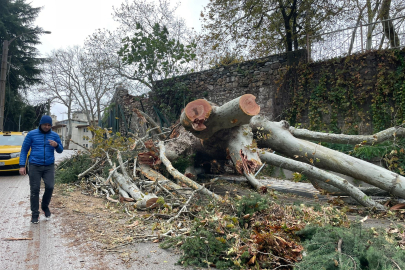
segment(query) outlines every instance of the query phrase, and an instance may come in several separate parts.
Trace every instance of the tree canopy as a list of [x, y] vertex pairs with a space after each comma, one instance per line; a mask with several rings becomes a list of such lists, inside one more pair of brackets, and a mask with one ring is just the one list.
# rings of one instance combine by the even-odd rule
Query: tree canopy
[[131, 1], [127, 0], [118, 7], [114, 9], [113, 18], [119, 23], [119, 27], [113, 31], [109, 31], [104, 29], [96, 32], [86, 40], [85, 46], [90, 52], [95, 52], [105, 58], [106, 62], [117, 75], [126, 80], [125, 85], [131, 90], [135, 90], [140, 94], [149, 91], [153, 86], [154, 81], [181, 74], [188, 69], [187, 63], [195, 57], [191, 50], [194, 46], [191, 36], [191, 32], [186, 25], [184, 19], [177, 17], [175, 13], [177, 6], [172, 6], [169, 0], [150, 1]]
[[209, 3], [201, 14], [204, 32], [204, 41], [214, 49], [222, 49], [229, 48], [230, 42], [235, 50], [243, 51], [255, 57], [262, 56], [279, 51], [283, 52], [297, 50], [305, 43], [305, 36], [308, 34], [314, 34], [325, 28], [329, 24], [333, 22], [337, 15], [342, 13], [344, 6], [343, 1], [336, 0], [332, 1], [322, 0], [279, 0], [275, 1], [265, 0], [214, 0]]
[[195, 55], [192, 50], [195, 46], [194, 44], [184, 45], [177, 39], [169, 37], [169, 30], [164, 26], [160, 26], [157, 22], [153, 27], [151, 33], [147, 33], [144, 28], [140, 23], [136, 23], [136, 29], [137, 31], [132, 38], [127, 37], [122, 40], [123, 45], [118, 53], [125, 65], [136, 63], [138, 68], [133, 71], [133, 78], [140, 81], [152, 89], [155, 76], [156, 77], [167, 78], [169, 75], [176, 74], [181, 70], [181, 65], [186, 63], [194, 59]]
[[[307, 36], [312, 36], [310, 43], [319, 38], [318, 34], [341, 29], [358, 24], [362, 21], [367, 24], [385, 18], [394, 18], [403, 15], [404, 7], [404, 2], [399, 0], [380, 0], [374, 1], [364, 0], [252, 0], [212, 0], [205, 8], [201, 14], [203, 27], [202, 39], [206, 54], [214, 53], [222, 55], [230, 51], [236, 52], [240, 55], [252, 58], [262, 57], [274, 53], [294, 51], [307, 47]], [[383, 26], [385, 32], [395, 33], [393, 22], [388, 22]], [[376, 27], [371, 25], [368, 29], [368, 48], [371, 39], [372, 31]]]
[[24, 0], [0, 0], [0, 45], [6, 40], [11, 40], [15, 38], [9, 45], [6, 90], [5, 121], [4, 129], [13, 130], [18, 129], [19, 116], [21, 115], [22, 119], [22, 124], [21, 129], [27, 130], [32, 128], [36, 118], [36, 108], [25, 104], [21, 91], [24, 93], [28, 87], [40, 82], [38, 76], [41, 71], [39, 66], [42, 60], [38, 57], [38, 51], [34, 46], [40, 43], [39, 36], [43, 30], [33, 24], [40, 11], [40, 8], [35, 8]]

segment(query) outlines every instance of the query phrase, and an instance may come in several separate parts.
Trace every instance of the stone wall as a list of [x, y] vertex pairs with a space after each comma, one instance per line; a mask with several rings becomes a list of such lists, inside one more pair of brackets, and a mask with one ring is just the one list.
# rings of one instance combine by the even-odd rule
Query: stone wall
[[372, 51], [337, 59], [312, 63], [302, 63], [293, 67], [289, 67], [279, 84], [279, 90], [273, 103], [279, 104], [282, 113], [281, 117], [294, 125], [313, 130], [329, 131], [335, 133], [358, 134], [371, 134], [392, 126], [400, 124], [405, 120], [405, 97], [403, 93], [403, 88], [405, 84], [405, 49], [399, 50], [388, 50]]
[[129, 94], [127, 89], [121, 87], [117, 87], [114, 95], [110, 103], [109, 115], [110, 113], [111, 118], [114, 123], [107, 124], [108, 127], [113, 127], [114, 132], [118, 131], [122, 134], [127, 134], [127, 132], [138, 133], [139, 136], [144, 136], [146, 132], [147, 126], [139, 119], [137, 115], [133, 110], [135, 108], [144, 112], [153, 117], [154, 115], [153, 105], [147, 97], [139, 96], [134, 96]]
[[[196, 99], [203, 98], [220, 105], [244, 94], [252, 94], [256, 96], [256, 102], [261, 106], [261, 113], [276, 121], [286, 119], [293, 125], [298, 124], [302, 127], [319, 130], [348, 133], [371, 134], [376, 128], [375, 121], [372, 117], [373, 110], [372, 103], [377, 95], [382, 95], [383, 100], [380, 106], [385, 106], [377, 116], [382, 115], [387, 126], [393, 125], [392, 117], [405, 120], [405, 103], [405, 95], [400, 102], [398, 95], [392, 92], [405, 77], [398, 75], [405, 55], [405, 50], [397, 52], [388, 50], [368, 52], [344, 58], [307, 64], [305, 51], [299, 51], [286, 54], [274, 55], [245, 62], [184, 75], [165, 80], [157, 81], [153, 90], [144, 97], [136, 97], [128, 95], [128, 91], [117, 89], [119, 103], [124, 105], [126, 113], [131, 117], [133, 107], [143, 110], [159, 122], [156, 112], [158, 110], [172, 123], [177, 121], [181, 111], [188, 102]], [[395, 108], [394, 113], [390, 113], [391, 108]], [[310, 122], [318, 121], [317, 125]]]
[[[277, 90], [277, 82], [280, 78], [281, 73], [287, 64], [290, 65], [306, 58], [305, 51], [299, 51], [286, 54], [276, 55], [212, 69], [156, 82], [154, 91], [150, 93], [151, 98], [159, 109], [161, 103], [174, 105], [173, 98], [176, 91], [183, 91], [183, 89], [176, 89], [176, 85], [182, 84], [185, 88], [187, 92], [187, 97], [191, 97], [191, 100], [203, 98], [219, 105], [221, 105], [244, 94], [252, 94], [256, 96], [256, 102], [261, 106], [261, 113], [266, 115], [275, 120], [283, 108], [274, 102], [275, 95]], [[178, 106], [174, 115], [179, 115], [183, 106]], [[172, 93], [162, 90], [171, 88], [173, 92]], [[177, 99], [186, 99], [185, 94], [182, 98], [181, 94]], [[176, 100], [182, 105], [182, 100]], [[185, 100], [185, 105], [190, 100]]]

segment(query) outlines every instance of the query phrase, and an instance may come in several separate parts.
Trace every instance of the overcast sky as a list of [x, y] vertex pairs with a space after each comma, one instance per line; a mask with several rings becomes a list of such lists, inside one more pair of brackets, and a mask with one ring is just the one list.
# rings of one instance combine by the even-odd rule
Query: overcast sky
[[[37, 47], [42, 55], [45, 55], [53, 50], [76, 45], [83, 45], [85, 39], [99, 28], [115, 29], [117, 25], [112, 18], [112, 6], [118, 7], [124, 0], [72, 0], [68, 1], [54, 0], [31, 0], [31, 7], [43, 7], [36, 21], [36, 25], [40, 26], [45, 30], [53, 32], [50, 34], [41, 36], [41, 40], [42, 44]], [[200, 28], [200, 13], [209, 0], [183, 0], [177, 11], [178, 15], [184, 18], [190, 28], [193, 27], [198, 31]], [[51, 113], [58, 115], [58, 120], [66, 119], [66, 115], [61, 115], [67, 110], [61, 105], [54, 104], [51, 109]]]

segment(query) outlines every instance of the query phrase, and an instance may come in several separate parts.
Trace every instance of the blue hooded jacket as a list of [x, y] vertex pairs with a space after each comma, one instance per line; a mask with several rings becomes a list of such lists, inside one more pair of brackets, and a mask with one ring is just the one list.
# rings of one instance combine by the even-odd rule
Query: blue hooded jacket
[[[45, 132], [40, 128], [41, 124], [52, 124], [52, 118], [46, 115], [41, 118], [40, 124], [38, 128], [29, 132], [26, 136], [21, 149], [20, 159], [19, 163], [20, 167], [24, 167], [26, 163], [27, 154], [31, 148], [31, 151], [29, 159], [30, 164], [41, 165], [49, 165], [54, 164], [55, 159], [54, 156], [54, 151], [61, 153], [63, 152], [63, 147], [59, 135], [51, 130]], [[57, 142], [58, 146], [54, 147], [50, 145], [49, 140]]]

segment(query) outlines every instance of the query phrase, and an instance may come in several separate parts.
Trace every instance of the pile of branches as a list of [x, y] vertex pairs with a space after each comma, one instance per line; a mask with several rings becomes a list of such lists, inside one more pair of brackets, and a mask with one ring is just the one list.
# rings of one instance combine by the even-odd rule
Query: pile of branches
[[[188, 103], [181, 115], [179, 123], [173, 128], [166, 130], [159, 127], [152, 118], [137, 109], [132, 110], [142, 124], [149, 123], [149, 129], [145, 137], [130, 133], [126, 139], [105, 129], [94, 129], [93, 149], [87, 149], [93, 157], [94, 164], [77, 177], [81, 178], [106, 162], [112, 168], [106, 179], [98, 177], [98, 185], [110, 184], [116, 188], [122, 200], [132, 201], [135, 208], [142, 209], [153, 207], [159, 198], [146, 187], [154, 187], [156, 191], [190, 197], [190, 190], [185, 191], [183, 185], [214, 200], [221, 200], [220, 196], [212, 192], [195, 181], [198, 169], [193, 159], [184, 174], [174, 168], [171, 162], [196, 155], [208, 162], [219, 159], [231, 161], [236, 171], [245, 176], [254, 189], [263, 194], [268, 188], [255, 178], [255, 174], [261, 167], [264, 161], [271, 165], [298, 172], [306, 176], [316, 188], [325, 190], [332, 194], [350, 196], [360, 204], [366, 207], [382, 210], [387, 210], [385, 206], [367, 196], [382, 192], [390, 196], [405, 199], [405, 177], [373, 164], [311, 142], [312, 141], [368, 145], [373, 145], [390, 139], [405, 136], [404, 127], [394, 127], [373, 135], [361, 136], [322, 133], [290, 127], [286, 121], [273, 122], [260, 115], [260, 108], [255, 101], [256, 97], [250, 94], [246, 94], [219, 106], [203, 99], [199, 99]], [[370, 188], [356, 187], [342, 177], [332, 172], [348, 175], [374, 186]], [[159, 173], [158, 169], [166, 172], [178, 182], [176, 184]], [[129, 153], [128, 160], [123, 160], [122, 153]], [[128, 163], [132, 163], [132, 173], [128, 169]], [[144, 182], [138, 182], [142, 177]]]
[[[403, 128], [396, 128], [371, 136], [350, 137], [345, 135], [335, 136], [290, 128], [287, 122], [272, 122], [258, 115], [260, 110], [253, 95], [245, 95], [220, 106], [200, 99], [188, 104], [181, 116], [179, 124], [169, 129], [160, 128], [151, 118], [142, 112], [134, 110], [139, 120], [150, 125], [146, 135], [130, 134], [126, 138], [107, 129], [97, 128], [93, 129], [92, 149], [85, 149], [93, 164], [77, 175], [77, 179], [92, 189], [93, 193], [105, 196], [110, 201], [123, 204], [128, 215], [133, 218], [135, 211], [148, 211], [152, 213], [141, 222], [153, 222], [155, 233], [134, 235], [134, 241], [161, 241], [168, 238], [167, 246], [180, 246], [184, 251], [183, 263], [201, 266], [236, 267], [244, 268], [256, 265], [263, 268], [291, 269], [302, 257], [303, 248], [294, 234], [307, 224], [309, 214], [326, 219], [325, 213], [306, 209], [284, 208], [254, 196], [250, 204], [242, 199], [234, 201], [225, 196], [219, 196], [196, 181], [197, 169], [193, 161], [183, 174], [172, 165], [173, 161], [198, 154], [208, 160], [224, 158], [232, 162], [236, 171], [245, 176], [254, 189], [260, 193], [266, 193], [268, 188], [255, 178], [255, 172], [261, 168], [263, 160], [273, 165], [299, 172], [310, 177], [314, 184], [347, 193], [364, 206], [385, 210], [386, 207], [372, 200], [360, 189], [355, 187], [342, 178], [316, 167], [315, 165], [328, 169], [332, 168], [354, 174], [364, 181], [368, 179], [377, 186], [388, 191], [391, 195], [404, 198], [403, 187], [404, 177], [366, 163], [318, 145], [295, 137], [310, 139], [314, 136], [323, 141], [330, 140], [369, 144], [394, 136], [405, 134]], [[270, 148], [292, 158], [287, 158], [276, 154]], [[379, 172], [378, 179], [371, 177], [368, 170], [374, 175]], [[107, 174], [102, 173], [105, 167], [109, 168]], [[300, 215], [303, 220], [296, 220]], [[250, 208], [256, 209], [249, 213]]]

